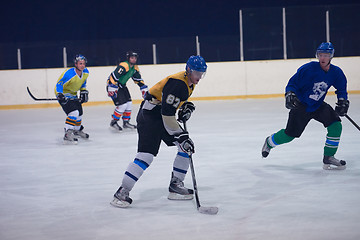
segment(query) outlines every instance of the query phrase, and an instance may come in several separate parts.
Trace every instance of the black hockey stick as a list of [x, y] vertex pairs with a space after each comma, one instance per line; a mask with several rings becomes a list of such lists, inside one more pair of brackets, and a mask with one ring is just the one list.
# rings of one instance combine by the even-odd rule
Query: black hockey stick
[[360, 128], [346, 113], [345, 116], [360, 132]]
[[[192, 158], [192, 154], [189, 154], [189, 159], [192, 176], [193, 186], [195, 194], [195, 198], [197, 207], [197, 209], [200, 213], [214, 215], [218, 213], [218, 207], [205, 207], [200, 205], [200, 201], [199, 199], [197, 185], [196, 181], [195, 174], [194, 166]], [[186, 122], [185, 120], [184, 123], [183, 123], [185, 131], [187, 131]]]
[[31, 97], [32, 98], [36, 101], [53, 101], [58, 99], [56, 98], [36, 98], [30, 91], [28, 86], [27, 89], [27, 90], [29, 94]]

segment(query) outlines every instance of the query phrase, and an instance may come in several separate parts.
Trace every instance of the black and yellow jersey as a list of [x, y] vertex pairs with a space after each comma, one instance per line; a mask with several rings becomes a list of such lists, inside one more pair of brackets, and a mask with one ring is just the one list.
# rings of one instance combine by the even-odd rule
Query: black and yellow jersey
[[153, 110], [153, 108], [156, 112], [158, 108], [161, 108], [161, 113], [164, 125], [165, 128], [170, 135], [174, 135], [182, 132], [183, 131], [179, 125], [175, 117], [177, 109], [192, 95], [195, 85], [193, 84], [189, 87], [188, 78], [185, 71], [183, 71], [178, 73], [171, 75], [165, 78], [157, 83], [150, 89], [143, 106], [143, 109], [149, 110]]
[[178, 73], [169, 76], [155, 84], [149, 91], [150, 94], [157, 99], [161, 103], [162, 107], [162, 115], [171, 116], [175, 115], [176, 111], [191, 95], [194, 89], [195, 85], [193, 83], [190, 87], [188, 83], [188, 78], [186, 74], [186, 70]]

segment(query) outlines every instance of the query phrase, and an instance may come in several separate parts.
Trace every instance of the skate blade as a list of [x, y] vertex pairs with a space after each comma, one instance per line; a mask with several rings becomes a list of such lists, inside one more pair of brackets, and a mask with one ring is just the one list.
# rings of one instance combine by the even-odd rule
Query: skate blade
[[112, 206], [120, 208], [125, 208], [129, 207], [130, 203], [125, 201], [119, 200], [115, 198], [109, 203], [112, 205]]
[[206, 207], [200, 206], [198, 209], [199, 212], [203, 214], [216, 215], [218, 212], [218, 208], [216, 207]]
[[77, 145], [78, 143], [78, 141], [75, 141], [63, 140], [63, 145]]
[[191, 200], [193, 199], [193, 195], [192, 194], [184, 195], [179, 194], [175, 193], [169, 192], [168, 199], [171, 200]]
[[123, 132], [123, 128], [122, 130], [116, 129], [118, 128], [112, 127], [110, 125], [109, 130], [114, 133], [119, 133]]
[[79, 139], [81, 139], [88, 140], [89, 138], [89, 134], [86, 134], [86, 136], [77, 135]]
[[342, 170], [346, 169], [346, 165], [338, 166], [333, 165], [329, 164], [324, 164], [323, 167], [324, 170]]

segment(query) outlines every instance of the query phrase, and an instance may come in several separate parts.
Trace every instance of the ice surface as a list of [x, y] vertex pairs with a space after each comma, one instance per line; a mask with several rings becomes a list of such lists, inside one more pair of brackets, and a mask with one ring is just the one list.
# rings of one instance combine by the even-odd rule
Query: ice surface
[[[162, 145], [160, 152], [130, 193], [134, 203], [127, 209], [114, 208], [109, 203], [118, 187], [128, 163], [133, 160], [136, 152], [137, 132], [112, 133], [108, 128], [113, 106], [85, 106], [83, 124], [90, 137], [89, 141], [81, 140], [77, 146], [62, 145], [63, 129], [65, 115], [60, 108], [17, 110], [0, 110], [1, 123], [0, 128], [0, 240], [27, 239], [41, 240], [46, 239], [84, 239], [88, 240], [141, 239], [268, 239], [284, 240], [325, 239], [360, 239], [360, 133], [347, 119], [343, 118], [343, 132], [339, 149], [336, 156], [347, 161], [347, 169], [343, 171], [326, 171], [322, 169], [322, 156], [326, 130], [319, 122], [311, 121], [301, 138], [272, 150], [268, 158], [261, 159], [261, 150], [265, 137], [285, 127], [288, 112], [284, 106], [284, 98], [218, 101], [195, 101], [196, 110], [188, 123], [188, 129], [196, 147], [196, 152], [193, 156], [201, 206], [215, 206], [220, 209], [217, 215], [200, 214], [196, 209], [195, 201], [168, 201], [167, 190], [176, 149]], [[349, 115], [360, 124], [360, 95], [350, 95]], [[192, 186], [190, 171], [185, 181], [187, 188]], [[326, 101], [334, 106], [336, 96], [328, 96]], [[139, 105], [133, 105], [135, 117]]]

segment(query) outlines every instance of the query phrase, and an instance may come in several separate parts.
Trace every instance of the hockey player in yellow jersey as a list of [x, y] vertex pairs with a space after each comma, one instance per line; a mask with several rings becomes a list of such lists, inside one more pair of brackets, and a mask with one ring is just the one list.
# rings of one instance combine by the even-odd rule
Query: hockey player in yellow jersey
[[[162, 141], [168, 146], [177, 146], [178, 151], [174, 161], [171, 176], [168, 199], [173, 200], [189, 200], [193, 198], [193, 190], [185, 187], [183, 182], [189, 167], [190, 155], [195, 152], [194, 144], [190, 137], [188, 132], [183, 129], [177, 121], [184, 122], [188, 120], [195, 109], [194, 104], [187, 101], [193, 92], [196, 84], [204, 77], [207, 67], [205, 60], [200, 56], [191, 56], [188, 60], [186, 66], [186, 70], [169, 76], [155, 84], [146, 94], [144, 101], [141, 104], [137, 117], [138, 143], [137, 153], [133, 161], [128, 166], [123, 177], [121, 185], [114, 195], [114, 199], [110, 204], [116, 207], [128, 207], [132, 202], [129, 193], [132, 189], [143, 173], [150, 165], [158, 152]], [[176, 118], [176, 112], [178, 112], [178, 118]]]
[[143, 79], [141, 77], [138, 65], [137, 65], [138, 53], [131, 51], [127, 51], [126, 56], [127, 60], [119, 64], [113, 72], [109, 75], [107, 82], [107, 88], [108, 95], [113, 101], [116, 107], [112, 115], [112, 119], [109, 126], [118, 131], [122, 131], [122, 127], [118, 123], [121, 117], [123, 121], [123, 128], [134, 129], [137, 127], [130, 123], [131, 114], [132, 108], [132, 101], [130, 93], [126, 85], [127, 81], [131, 78], [139, 86], [143, 96], [144, 96], [144, 93], [148, 91], [148, 87], [144, 83]]
[[[83, 111], [82, 104], [88, 101], [88, 92], [86, 88], [87, 79], [89, 75], [89, 71], [86, 67], [87, 60], [84, 56], [79, 54], [75, 56], [74, 62], [75, 66], [63, 72], [60, 76], [55, 87], [55, 94], [57, 98], [60, 105], [66, 114], [67, 116], [65, 123], [65, 128], [64, 143], [78, 143], [78, 136], [85, 139], [89, 138], [89, 135], [83, 131], [82, 120]], [[80, 96], [78, 99], [77, 92], [80, 91]]]

